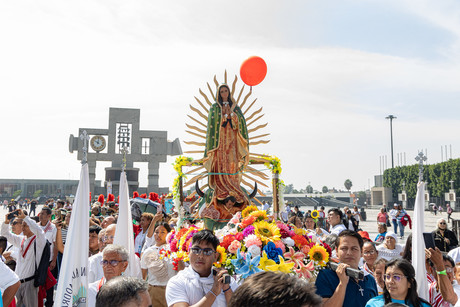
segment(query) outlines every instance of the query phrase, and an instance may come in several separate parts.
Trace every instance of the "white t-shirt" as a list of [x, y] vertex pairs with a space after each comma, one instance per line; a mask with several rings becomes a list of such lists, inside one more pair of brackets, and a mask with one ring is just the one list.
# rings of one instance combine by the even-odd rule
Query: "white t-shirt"
[[352, 214], [355, 219], [359, 224], [360, 221], [360, 215], [359, 211], [352, 211]]
[[55, 225], [53, 223], [49, 222], [44, 226], [41, 225], [39, 221], [37, 224], [39, 225], [44, 232], [46, 238], [51, 245], [50, 248], [50, 262], [53, 258], [54, 254], [54, 242], [56, 241], [57, 229]]
[[402, 258], [401, 254], [404, 250], [404, 246], [399, 244], [395, 244], [395, 249], [390, 250], [385, 247], [384, 244], [380, 244], [382, 245], [377, 246], [378, 254], [380, 258], [384, 258], [385, 260], [389, 261], [396, 258]]
[[87, 307], [94, 307], [96, 303], [96, 297], [99, 290], [102, 285], [106, 282], [105, 278], [103, 278], [91, 283], [90, 282], [88, 286], [87, 297]]
[[150, 237], [146, 236], [144, 244], [142, 248], [142, 252], [141, 254], [145, 252], [145, 250], [155, 244], [154, 236], [152, 234], [152, 237]]
[[143, 232], [142, 231], [136, 236], [134, 244], [135, 248], [135, 253], [137, 253], [140, 255], [142, 251], [145, 239], [146, 239], [147, 231]]
[[165, 244], [161, 246], [152, 245], [143, 252], [142, 257], [140, 261], [142, 269], [148, 269], [148, 281], [149, 285], [160, 286], [166, 286], [170, 278], [176, 275], [177, 272], [175, 271], [171, 262], [169, 258], [165, 257], [161, 260], [159, 253], [161, 249], [165, 249], [169, 246]]
[[99, 252], [89, 258], [88, 266], [89, 268], [88, 279], [88, 283], [92, 283], [103, 278], [104, 274], [102, 266], [100, 263], [102, 260], [103, 256], [102, 252]]
[[[170, 279], [166, 288], [166, 297], [167, 305], [171, 306], [176, 303], [185, 302], [191, 305], [195, 304], [201, 300], [211, 289], [214, 282], [213, 274], [212, 273], [207, 277], [201, 277], [190, 266], [181, 271], [175, 276]], [[226, 307], [227, 305], [224, 292], [221, 292], [217, 297], [211, 307]], [[231, 285], [232, 291], [236, 290], [238, 286], [232, 277]]]
[[3, 292], [9, 287], [17, 283], [19, 280], [18, 276], [4, 263], [0, 260], [0, 287], [1, 293], [5, 293]]

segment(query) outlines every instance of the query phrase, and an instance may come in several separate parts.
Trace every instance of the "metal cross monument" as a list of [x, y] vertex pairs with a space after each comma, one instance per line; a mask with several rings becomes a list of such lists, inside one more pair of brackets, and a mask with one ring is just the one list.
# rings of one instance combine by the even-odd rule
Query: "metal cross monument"
[[[78, 138], [70, 134], [69, 145], [69, 152], [78, 151], [77, 159], [88, 163], [90, 182], [90, 189], [92, 195], [105, 194], [107, 185], [112, 182], [115, 194], [118, 192], [119, 181], [121, 172], [126, 171], [127, 178], [130, 191], [138, 190], [140, 194], [152, 192], [167, 193], [169, 188], [159, 188], [159, 164], [167, 161], [167, 156], [182, 155], [180, 143], [178, 138], [171, 142], [167, 140], [167, 131], [140, 130], [140, 109], [109, 108], [109, 125], [108, 129], [86, 128], [79, 128]], [[111, 167], [106, 167], [104, 187], [95, 187], [96, 165], [98, 161], [106, 161], [111, 162]], [[143, 163], [148, 164], [148, 186], [144, 188], [139, 188], [139, 168], [134, 168], [134, 163]]]
[[416, 162], [417, 160], [419, 164], [419, 182], [423, 181], [423, 172], [424, 168], [423, 166], [423, 162], [427, 160], [427, 157], [422, 153], [424, 152], [419, 152], [419, 153], [415, 158]]

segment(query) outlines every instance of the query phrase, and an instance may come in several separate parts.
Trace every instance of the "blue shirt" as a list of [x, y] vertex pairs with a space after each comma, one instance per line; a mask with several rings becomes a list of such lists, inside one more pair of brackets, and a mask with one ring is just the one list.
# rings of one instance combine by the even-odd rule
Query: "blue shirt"
[[[385, 302], [382, 294], [379, 296], [374, 298], [370, 300], [369, 301], [366, 305], [366, 307], [381, 307], [385, 305]], [[407, 305], [404, 300], [402, 300], [390, 299], [395, 303], [405, 304]], [[430, 307], [430, 305], [423, 302], [421, 302], [421, 306], [424, 307]], [[411, 304], [410, 304], [407, 306], [413, 307], [415, 307]]]
[[[356, 283], [356, 280], [350, 278], [347, 286], [344, 301], [342, 306], [347, 307], [364, 307], [370, 299], [378, 295], [375, 279], [370, 275], [366, 275], [363, 280]], [[316, 293], [323, 298], [328, 298], [332, 297], [339, 283], [339, 279], [336, 273], [329, 269], [324, 269], [319, 272], [316, 281]], [[359, 290], [361, 288], [364, 290], [362, 294]]]

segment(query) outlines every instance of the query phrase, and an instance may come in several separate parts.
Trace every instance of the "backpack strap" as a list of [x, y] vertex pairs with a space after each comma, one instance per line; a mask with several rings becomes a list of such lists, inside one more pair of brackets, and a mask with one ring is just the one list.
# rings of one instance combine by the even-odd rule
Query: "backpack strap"
[[35, 271], [37, 271], [36, 256], [36, 241], [34, 241], [34, 257]]

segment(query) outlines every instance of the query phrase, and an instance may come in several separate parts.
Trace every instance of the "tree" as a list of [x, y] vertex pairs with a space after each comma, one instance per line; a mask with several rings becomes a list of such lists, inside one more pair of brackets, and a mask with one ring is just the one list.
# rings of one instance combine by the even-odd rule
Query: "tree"
[[348, 190], [349, 193], [352, 186], [352, 181], [350, 179], [346, 179], [344, 183], [345, 188]]
[[284, 194], [292, 194], [292, 193], [294, 189], [294, 188], [293, 184], [289, 184], [285, 186], [284, 190]]
[[41, 195], [43, 191], [41, 190], [36, 190], [33, 195], [33, 198], [37, 198]]
[[313, 187], [310, 185], [309, 184], [306, 188], [306, 192], [309, 193], [313, 193]]
[[323, 186], [322, 188], [322, 192], [325, 193], [327, 193], [329, 191], [327, 186]]
[[15, 198], [19, 196], [22, 192], [22, 190], [17, 190], [13, 193], [12, 197]]

